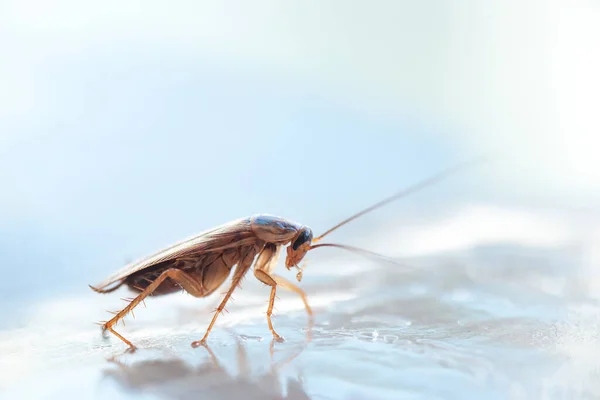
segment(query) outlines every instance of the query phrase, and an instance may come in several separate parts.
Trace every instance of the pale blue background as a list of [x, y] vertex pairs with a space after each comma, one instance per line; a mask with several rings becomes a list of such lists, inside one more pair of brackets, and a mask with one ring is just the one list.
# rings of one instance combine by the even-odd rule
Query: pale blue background
[[[318, 313], [315, 342], [290, 367], [292, 376], [305, 372], [307, 390], [313, 394], [396, 396], [392, 389], [417, 395], [456, 393], [457, 398], [505, 398], [508, 393], [526, 398], [553, 390], [600, 393], [597, 382], [600, 275], [600, 174], [598, 105], [600, 101], [600, 7], [597, 1], [489, 1], [485, 0], [341, 2], [325, 1], [101, 1], [0, 0], [0, 389], [10, 389], [6, 397], [79, 395], [131, 399], [130, 392], [102, 376], [107, 357], [122, 349], [118, 340], [103, 339], [94, 323], [106, 317], [105, 310], [120, 307], [123, 292], [101, 297], [87, 288], [129, 261], [209, 227], [253, 213], [273, 213], [310, 225], [317, 234], [351, 214], [442, 169], [484, 153], [499, 150], [501, 158], [486, 166], [468, 171], [352, 223], [330, 239], [400, 256], [414, 252], [414, 265], [433, 267], [436, 273], [407, 276], [394, 267], [351, 257], [324, 261], [321, 257], [339, 254], [330, 249], [312, 254], [302, 283]], [[210, 300], [174, 296], [154, 303], [122, 332], [145, 349], [145, 359], [164, 359], [152, 351], [164, 351], [193, 365], [205, 365], [207, 354], [189, 348], [209, 319]], [[263, 320], [267, 290], [250, 277], [233, 305], [231, 316], [256, 368], [264, 371], [269, 362], [268, 333]], [[289, 351], [300, 338], [306, 317], [297, 297], [282, 293], [276, 327], [290, 340], [276, 347]], [[225, 315], [212, 335], [218, 357], [226, 364], [236, 364]], [[164, 390], [166, 396], [211, 385], [212, 375], [201, 374]], [[168, 366], [153, 381], [150, 392], [170, 383]]]
[[0, 263], [2, 303], [9, 308], [51, 292], [81, 291], [127, 261], [206, 228], [252, 213], [267, 212], [298, 220], [320, 232], [352, 213], [436, 171], [486, 151], [504, 150], [504, 162], [488, 169], [470, 172], [385, 210], [347, 229], [353, 232], [410, 211], [431, 213], [453, 203], [525, 204], [534, 208], [556, 206], [576, 211], [594, 209], [598, 203], [597, 117], [591, 104], [598, 104], [597, 58], [593, 51], [598, 32], [592, 16], [599, 11], [592, 1], [569, 10], [543, 2], [515, 3], [519, 12], [495, 2], [384, 2], [371, 5], [301, 2], [293, 5], [204, 2], [183, 2], [176, 4], [105, 2], [93, 8], [74, 1], [55, 2], [0, 2], [0, 127]]

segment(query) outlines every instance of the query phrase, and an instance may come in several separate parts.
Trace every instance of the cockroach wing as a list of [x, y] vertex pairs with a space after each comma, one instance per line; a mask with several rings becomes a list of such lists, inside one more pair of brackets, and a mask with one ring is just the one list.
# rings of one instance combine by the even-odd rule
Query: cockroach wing
[[256, 238], [251, 228], [251, 218], [241, 218], [200, 233], [194, 236], [174, 244], [145, 258], [133, 262], [125, 266], [94, 287], [96, 289], [101, 290], [114, 283], [121, 280], [134, 273], [165, 261], [173, 260], [177, 258], [204, 254], [208, 252], [223, 251], [227, 249], [255, 243]]

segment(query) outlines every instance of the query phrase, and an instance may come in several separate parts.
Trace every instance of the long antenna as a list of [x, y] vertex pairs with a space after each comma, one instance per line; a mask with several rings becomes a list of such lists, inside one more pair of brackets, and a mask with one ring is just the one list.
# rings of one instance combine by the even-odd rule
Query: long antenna
[[442, 180], [459, 171], [468, 167], [483, 163], [490, 160], [486, 157], [480, 156], [470, 161], [464, 162], [437, 173], [437, 174], [395, 194], [361, 211], [339, 223], [318, 237], [312, 240], [312, 244], [317, 242], [330, 233], [342, 226], [363, 215], [395, 200], [401, 198], [418, 191]]

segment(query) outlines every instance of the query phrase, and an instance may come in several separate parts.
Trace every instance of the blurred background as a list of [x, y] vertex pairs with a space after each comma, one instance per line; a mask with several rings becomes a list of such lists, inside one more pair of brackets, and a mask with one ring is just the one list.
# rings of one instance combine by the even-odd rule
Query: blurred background
[[[358, 373], [307, 388], [309, 398], [366, 398], [366, 390], [391, 385], [376, 398], [392, 398], [409, 387], [412, 398], [472, 398], [543, 397], [558, 394], [543, 385], [555, 380], [565, 359], [573, 360], [572, 334], [593, 344], [577, 351], [577, 374], [567, 379], [568, 399], [600, 392], [600, 385], [588, 376], [597, 368], [590, 355], [596, 343], [600, 215], [600, 163], [597, 153], [600, 122], [600, 4], [596, 1], [385, 1], [367, 2], [301, 1], [222, 2], [212, 1], [140, 2], [12, 1], [0, 1], [0, 205], [1, 372], [8, 397], [25, 398], [26, 382], [40, 376], [51, 358], [65, 378], [76, 369], [72, 357], [91, 358], [86, 395], [100, 396], [93, 373], [103, 364], [100, 355], [115, 353], [118, 341], [103, 342], [93, 326], [122, 295], [97, 296], [88, 288], [127, 262], [210, 227], [253, 213], [271, 213], [311, 226], [317, 235], [355, 212], [441, 170], [481, 154], [493, 153], [490, 163], [474, 168], [353, 222], [330, 239], [406, 259], [414, 268], [423, 262], [438, 272], [414, 278], [425, 292], [401, 300], [404, 311], [427, 298], [436, 303], [425, 314], [458, 320], [451, 311], [461, 307], [461, 320], [480, 321], [472, 307], [486, 302], [490, 289], [515, 312], [529, 305], [527, 320], [551, 324], [523, 329], [509, 345], [492, 340], [482, 352], [501, 365], [492, 375], [507, 373], [509, 363], [530, 353], [509, 350], [519, 339], [544, 336], [556, 369], [517, 377], [518, 386], [452, 386], [448, 370], [460, 371], [461, 361], [412, 372], [411, 382], [437, 377], [439, 384], [428, 392], [394, 380], [401, 354], [383, 366], [377, 356], [371, 360], [383, 382], [349, 384]], [[323, 295], [321, 340], [332, 339], [331, 315], [353, 315], [343, 302], [325, 296], [330, 288], [345, 296], [357, 296], [364, 271], [395, 278], [370, 283], [372, 310], [383, 310], [376, 289], [391, 294], [386, 304], [394, 304], [406, 281], [391, 267], [326, 250], [311, 257], [304, 275], [308, 294]], [[267, 291], [250, 276], [245, 284], [261, 298], [249, 328], [268, 339], [264, 311]], [[206, 316], [193, 322], [189, 337], [174, 337], [181, 358], [190, 352], [188, 341], [204, 331]], [[519, 325], [501, 319], [516, 316], [494, 303], [485, 317], [506, 329]], [[297, 333], [305, 318], [296, 298], [281, 293], [297, 310], [298, 318], [280, 324]], [[395, 307], [391, 313], [360, 328], [377, 330], [381, 320], [398, 328], [391, 315], [404, 312]], [[443, 345], [455, 336], [443, 324], [434, 329]], [[396, 332], [392, 347], [405, 353], [409, 339]], [[195, 300], [184, 303], [200, 315], [209, 302]], [[445, 304], [443, 290], [462, 299], [461, 306]], [[159, 319], [161, 307], [158, 301], [142, 313]], [[233, 350], [236, 343], [222, 331], [219, 341]], [[127, 329], [144, 329], [140, 319], [128, 323]], [[343, 352], [338, 364], [358, 361]], [[401, 315], [403, 321], [415, 321], [424, 315]], [[474, 343], [467, 341], [463, 350], [472, 356]], [[183, 398], [166, 389], [159, 397]], [[372, 354], [385, 354], [389, 348], [370, 348]], [[304, 351], [307, 366], [317, 354]], [[489, 332], [477, 324], [470, 332]], [[114, 393], [129, 396], [117, 385]], [[60, 396], [45, 392], [36, 398]]]

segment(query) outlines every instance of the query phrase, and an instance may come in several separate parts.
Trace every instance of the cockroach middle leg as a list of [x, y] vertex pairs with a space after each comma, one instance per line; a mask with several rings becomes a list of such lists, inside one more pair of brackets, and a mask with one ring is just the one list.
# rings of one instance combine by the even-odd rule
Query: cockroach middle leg
[[233, 276], [231, 287], [225, 295], [219, 306], [218, 306], [205, 334], [201, 340], [192, 342], [192, 347], [196, 347], [204, 345], [219, 315], [224, 309], [233, 292], [240, 284], [242, 279], [250, 268], [256, 254], [255, 249], [250, 249], [240, 261]]
[[117, 322], [123, 318], [148, 296], [152, 294], [160, 285], [165, 279], [170, 278], [181, 286], [188, 293], [195, 297], [203, 297], [206, 292], [201, 283], [186, 273], [178, 269], [169, 269], [163, 273], [135, 298], [122, 310], [119, 312], [110, 320], [103, 325], [103, 329], [111, 332], [129, 346], [132, 351], [137, 348], [129, 341], [112, 328]]
[[273, 335], [274, 339], [280, 340], [281, 338], [275, 331], [272, 325], [271, 317], [274, 304], [277, 286], [281, 286], [281, 287], [294, 292], [300, 296], [303, 302], [311, 323], [312, 325], [312, 317], [313, 315], [312, 310], [308, 303], [307, 297], [304, 291], [283, 277], [273, 274], [271, 275], [262, 270], [255, 270], [254, 274], [256, 278], [265, 284], [271, 286], [271, 290], [268, 309], [267, 310], [267, 319], [269, 328]]

